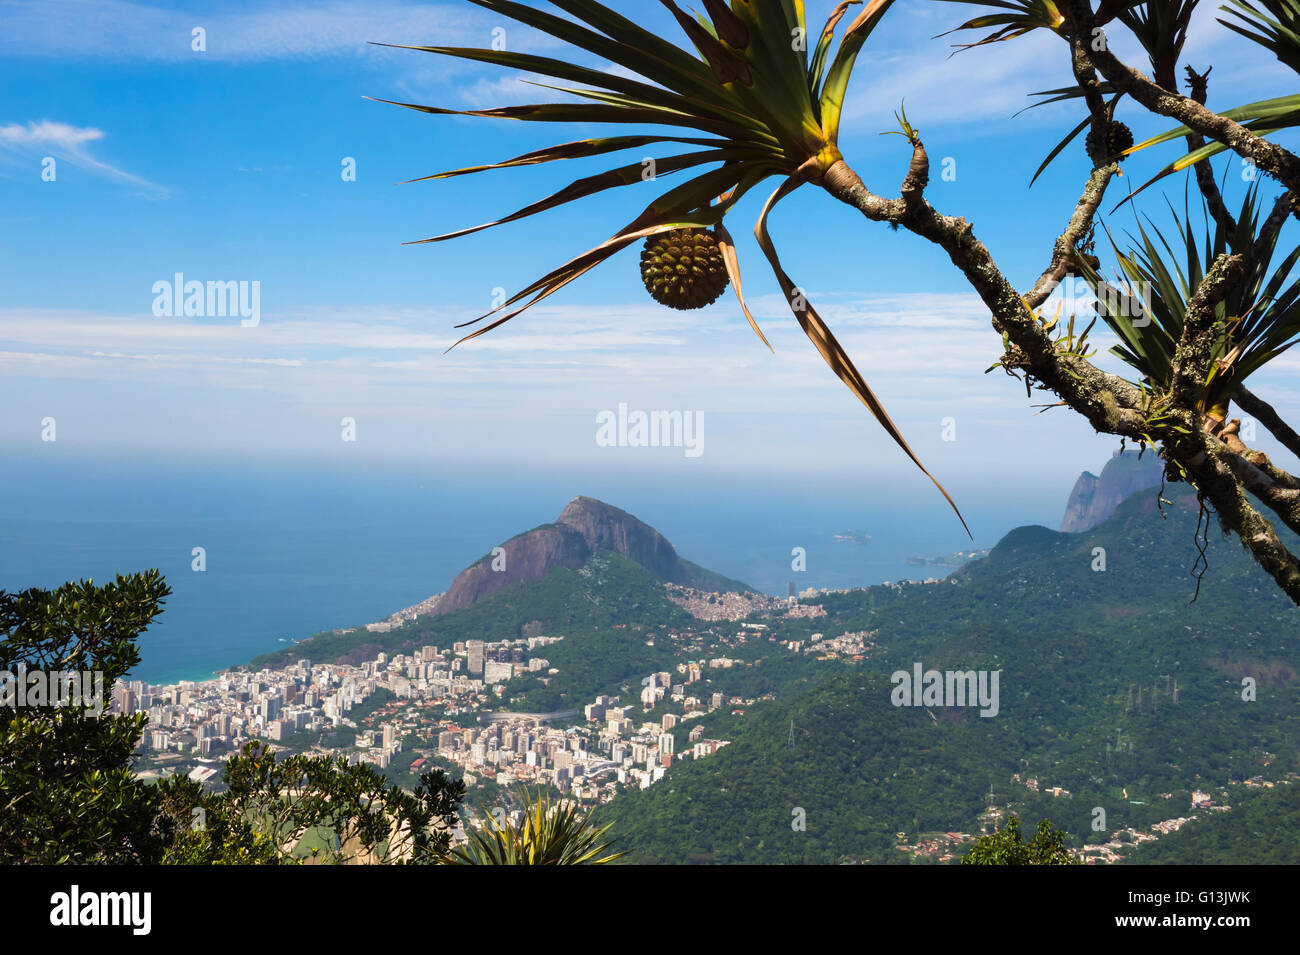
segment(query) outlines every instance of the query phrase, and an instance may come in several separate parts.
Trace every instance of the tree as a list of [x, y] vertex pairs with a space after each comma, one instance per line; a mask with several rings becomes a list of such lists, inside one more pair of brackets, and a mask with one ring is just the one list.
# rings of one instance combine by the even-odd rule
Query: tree
[[[470, 0], [618, 67], [601, 71], [559, 59], [505, 51], [428, 46], [412, 48], [583, 84], [567, 91], [582, 100], [464, 111], [406, 103], [395, 104], [425, 112], [542, 122], [603, 123], [634, 127], [629, 134], [562, 143], [500, 162], [434, 174], [429, 180], [676, 143], [700, 148], [595, 174], [497, 221], [424, 240], [434, 243], [549, 210], [575, 200], [674, 171], [693, 170], [695, 177], [665, 192], [611, 237], [542, 277], [478, 320], [494, 318], [463, 341], [496, 328], [638, 240], [646, 240], [642, 273], [656, 298], [692, 308], [708, 297], [689, 285], [711, 286], [723, 268], [753, 329], [763, 337], [743, 301], [737, 252], [722, 221], [744, 194], [773, 175], [783, 180], [763, 207], [754, 232], [796, 319], [822, 356], [904, 452], [921, 466], [835, 337], [782, 266], [766, 225], [773, 207], [806, 183], [816, 186], [874, 222], [906, 229], [943, 250], [987, 307], [1004, 349], [997, 366], [1033, 389], [1049, 391], [1099, 431], [1156, 448], [1172, 481], [1187, 481], [1291, 599], [1300, 604], [1300, 560], [1279, 538], [1273, 520], [1300, 534], [1300, 480], [1245, 444], [1231, 403], [1249, 413], [1287, 449], [1300, 456], [1300, 436], [1270, 404], [1244, 387], [1243, 378], [1292, 346], [1300, 329], [1296, 285], [1286, 286], [1298, 255], [1291, 252], [1265, 281], [1278, 231], [1289, 216], [1300, 216], [1300, 158], [1266, 137], [1300, 122], [1300, 97], [1282, 96], [1218, 114], [1205, 107], [1209, 71], [1187, 70], [1188, 96], [1178, 90], [1177, 67], [1199, 0], [987, 0], [991, 13], [960, 24], [957, 29], [992, 31], [967, 47], [1008, 41], [1039, 30], [1058, 36], [1075, 84], [1040, 93], [1044, 101], [1081, 100], [1087, 116], [1050, 154], [1044, 166], [1081, 132], [1092, 167], [1070, 218], [1052, 244], [1044, 271], [1027, 291], [1018, 291], [964, 218], [941, 212], [926, 198], [930, 161], [918, 131], [903, 112], [897, 130], [911, 149], [897, 198], [872, 192], [838, 149], [840, 118], [855, 61], [893, 0], [873, 0], [849, 23], [832, 55], [835, 31], [855, 0], [837, 4], [815, 43], [808, 43], [803, 3], [787, 0], [705, 0], [698, 20], [687, 16], [674, 0], [663, 0], [694, 48], [682, 48], [594, 0], [551, 0], [568, 18], [506, 0]], [[1065, 277], [1078, 274], [1109, 296], [1092, 243], [1104, 197], [1125, 157], [1180, 137], [1190, 152], [1155, 175], [1191, 168], [1207, 214], [1223, 235], [1190, 255], [1198, 261], [1185, 273], [1152, 259], [1145, 241], [1131, 254], [1112, 248], [1127, 281], [1150, 289], [1157, 321], [1143, 322], [1123, 308], [1098, 310], [1124, 342], [1115, 353], [1136, 370], [1132, 380], [1104, 371], [1089, 360], [1088, 331], [1044, 317], [1043, 308]], [[1233, 0], [1224, 24], [1300, 72], [1300, 19], [1291, 0]], [[1255, 192], [1238, 219], [1229, 213], [1209, 162], [1215, 153], [1230, 150], [1282, 185], [1267, 216], [1254, 215]], [[1184, 124], [1138, 146], [1114, 114], [1121, 102]], [[1106, 28], [1131, 32], [1149, 56], [1154, 79], [1120, 61], [1107, 41]], [[688, 294], [665, 295], [664, 284], [675, 271]], [[671, 133], [644, 133], [647, 125], [671, 128]]]
[[[148, 719], [145, 714], [121, 715], [103, 713], [117, 681], [140, 661], [136, 639], [157, 616], [170, 590], [157, 570], [149, 570], [98, 587], [90, 579], [51, 590], [31, 589], [15, 594], [0, 591], [0, 862], [51, 864], [277, 864], [311, 859], [323, 862], [427, 863], [444, 861], [465, 787], [438, 770], [424, 775], [413, 793], [388, 784], [372, 766], [349, 766], [344, 758], [293, 756], [279, 762], [265, 744], [254, 742], [225, 764], [223, 793], [212, 794], [185, 776], [173, 775], [153, 785], [135, 779], [130, 762]], [[60, 685], [57, 676], [76, 673], [81, 687], [87, 674], [96, 700], [53, 697], [47, 687]]]
[[463, 782], [450, 780], [440, 769], [423, 775], [413, 793], [387, 783], [380, 772], [365, 764], [349, 765], [345, 757], [293, 756], [277, 761], [267, 744], [255, 740], [227, 762], [223, 773], [224, 793], [206, 793], [190, 780], [174, 777], [163, 784], [168, 811], [176, 820], [193, 821], [170, 848], [165, 861], [178, 864], [294, 864], [308, 861], [329, 864], [434, 864], [445, 860], [465, 790]]
[[[161, 811], [160, 792], [134, 778], [129, 760], [141, 736], [147, 717], [90, 713], [86, 704], [55, 706], [28, 696], [21, 705], [15, 700], [0, 707], [0, 862], [140, 864], [158, 862], [176, 831], [172, 819]], [[34, 685], [57, 674], [88, 674], [106, 706], [116, 682], [140, 661], [135, 639], [158, 614], [170, 590], [156, 569], [97, 586], [90, 580], [66, 584], [52, 591], [32, 588], [19, 593], [0, 592], [0, 671]], [[17, 690], [14, 681], [5, 678], [6, 691]]]
[[1006, 827], [978, 839], [960, 862], [964, 865], [1061, 865], [1079, 864], [1068, 853], [1065, 842], [1066, 833], [1053, 829], [1049, 819], [1040, 820], [1033, 839], [1026, 843], [1022, 839], [1019, 817], [1013, 814], [1009, 819]]

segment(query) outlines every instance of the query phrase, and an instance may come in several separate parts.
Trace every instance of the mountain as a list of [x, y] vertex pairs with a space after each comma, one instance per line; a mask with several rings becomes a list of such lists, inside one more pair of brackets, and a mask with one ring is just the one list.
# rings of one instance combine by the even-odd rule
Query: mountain
[[[563, 510], [558, 520], [505, 541], [500, 555], [489, 554], [459, 574], [430, 613], [400, 620], [395, 627], [374, 631], [364, 627], [320, 633], [297, 643], [252, 659], [251, 668], [280, 668], [304, 657], [314, 662], [355, 664], [374, 659], [378, 653], [410, 653], [427, 644], [445, 648], [470, 639], [493, 641], [545, 634], [566, 636], [564, 641], [547, 649], [547, 656], [561, 673], [544, 684], [536, 677], [518, 679], [511, 685], [518, 709], [549, 712], [604, 692], [615, 692], [626, 678], [664, 669], [672, 659], [664, 641], [654, 644], [654, 636], [693, 626], [697, 620], [669, 598], [664, 583], [674, 583], [704, 591], [753, 593], [749, 587], [683, 559], [662, 535], [629, 513], [589, 497], [576, 497]], [[505, 570], [492, 571], [492, 564], [502, 556]]]
[[720, 591], [748, 592], [751, 588], [680, 558], [669, 541], [647, 524], [617, 507], [580, 495], [569, 502], [554, 523], [546, 524], [512, 538], [459, 574], [438, 602], [434, 613], [443, 614], [459, 611], [514, 584], [538, 582], [546, 578], [557, 566], [577, 570], [599, 551], [612, 551], [638, 564], [663, 581], [711, 592]]
[[[825, 614], [814, 623], [828, 638], [847, 632], [870, 632], [872, 645], [859, 659], [842, 658], [812, 670], [805, 657], [787, 651], [788, 623], [771, 617], [769, 638], [726, 651], [745, 663], [707, 673], [696, 694], [768, 699], [731, 705], [688, 724], [730, 744], [703, 759], [678, 758], [665, 779], [645, 790], [621, 795], [600, 812], [635, 862], [802, 863], [930, 861], [899, 848], [920, 843], [943, 844], [947, 833], [979, 833], [988, 804], [1020, 814], [1028, 832], [1043, 817], [1068, 833], [1072, 846], [1104, 842], [1121, 830], [1190, 815], [1193, 789], [1233, 806], [1251, 793], [1244, 780], [1300, 784], [1300, 682], [1295, 661], [1300, 644], [1300, 608], [1293, 606], [1232, 538], [1198, 532], [1198, 504], [1188, 488], [1172, 485], [1162, 519], [1154, 494], [1140, 491], [1090, 531], [1070, 535], [1035, 526], [1012, 531], [990, 553], [942, 582], [926, 585], [874, 587], [817, 598]], [[1000, 672], [1000, 708], [987, 719], [971, 707], [893, 705], [891, 675], [920, 663], [927, 670]], [[1254, 837], [1268, 848], [1281, 834], [1253, 826], [1234, 826], [1244, 846]], [[1198, 596], [1191, 574], [1203, 549], [1208, 565]], [[1245, 679], [1253, 681], [1255, 698], [1244, 699]], [[1101, 807], [1106, 829], [1093, 830]], [[691, 744], [679, 734], [679, 754]]]
[[1078, 533], [1091, 529], [1111, 517], [1122, 502], [1134, 494], [1161, 485], [1163, 465], [1157, 456], [1150, 452], [1117, 451], [1104, 467], [1100, 478], [1088, 471], [1080, 475], [1070, 496], [1060, 528], [1061, 533]]
[[251, 669], [281, 668], [303, 658], [320, 663], [361, 664], [383, 652], [391, 655], [415, 653], [426, 644], [445, 649], [467, 640], [495, 641], [540, 635], [563, 636], [563, 640], [546, 648], [546, 656], [560, 672], [543, 684], [537, 675], [517, 678], [511, 685], [516, 706], [503, 699], [502, 707], [534, 712], [556, 710], [587, 702], [597, 693], [616, 692], [629, 676], [662, 670], [671, 663], [666, 639], [654, 640], [670, 630], [690, 627], [695, 619], [669, 599], [662, 581], [641, 565], [610, 550], [597, 551], [577, 570], [556, 565], [543, 581], [514, 583], [464, 609], [449, 613], [424, 615], [390, 630], [374, 632], [364, 628], [326, 632], [250, 661]]

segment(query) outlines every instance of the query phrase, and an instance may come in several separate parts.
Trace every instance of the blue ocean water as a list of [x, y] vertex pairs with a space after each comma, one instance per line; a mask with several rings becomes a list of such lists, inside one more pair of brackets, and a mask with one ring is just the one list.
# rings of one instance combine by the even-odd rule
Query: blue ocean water
[[[742, 485], [714, 476], [686, 486], [632, 476], [554, 472], [524, 475], [437, 473], [415, 466], [346, 473], [294, 465], [257, 467], [114, 464], [98, 461], [93, 469], [59, 464], [0, 470], [0, 590], [53, 586], [71, 579], [107, 580], [120, 573], [157, 567], [173, 589], [163, 614], [141, 638], [142, 662], [133, 675], [153, 683], [200, 678], [320, 631], [374, 622], [444, 589], [458, 571], [510, 536], [554, 519], [569, 499], [583, 493], [623, 508], [658, 529], [690, 560], [768, 592], [783, 595], [790, 580], [798, 587], [853, 587], [893, 580], [943, 575], [947, 570], [909, 565], [906, 557], [944, 555], [955, 549], [992, 546], [1007, 530], [1024, 523], [1056, 524], [1067, 488], [1044, 496], [1040, 501], [985, 495], [965, 503], [966, 516], [978, 534], [973, 544], [948, 512], [921, 489], [885, 499], [849, 485], [767, 482]], [[836, 533], [867, 532], [869, 543], [837, 542]], [[804, 548], [807, 570], [792, 571], [793, 548]], [[204, 548], [206, 571], [191, 569], [195, 547]]]

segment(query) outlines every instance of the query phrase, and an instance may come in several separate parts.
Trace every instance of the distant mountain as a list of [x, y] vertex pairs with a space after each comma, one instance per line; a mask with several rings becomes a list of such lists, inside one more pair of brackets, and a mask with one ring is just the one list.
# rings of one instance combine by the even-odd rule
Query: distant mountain
[[1149, 451], [1143, 454], [1132, 451], [1117, 452], [1104, 468], [1100, 477], [1087, 471], [1080, 475], [1070, 496], [1060, 528], [1064, 533], [1079, 533], [1093, 528], [1110, 518], [1122, 502], [1138, 492], [1158, 486], [1161, 482], [1162, 463], [1158, 456]]
[[749, 592], [752, 588], [680, 558], [671, 543], [656, 530], [625, 511], [595, 499], [581, 496], [570, 501], [554, 523], [542, 525], [502, 543], [501, 552], [487, 555], [460, 573], [438, 602], [434, 613], [445, 614], [461, 610], [514, 584], [543, 581], [557, 566], [575, 570], [583, 566], [597, 551], [608, 550], [634, 561], [664, 581], [701, 590]]
[[492, 571], [494, 556], [490, 553], [458, 575], [431, 613], [398, 620], [393, 628], [373, 632], [366, 627], [324, 632], [298, 643], [254, 658], [248, 666], [278, 668], [304, 657], [314, 662], [358, 664], [380, 653], [408, 653], [426, 644], [445, 648], [469, 639], [498, 640], [545, 634], [566, 634], [566, 641], [548, 650], [548, 657], [563, 672], [548, 685], [520, 685], [521, 706], [542, 711], [567, 706], [579, 692], [584, 697], [616, 689], [623, 678], [663, 669], [669, 662], [664, 645], [646, 644], [657, 628], [685, 628], [696, 620], [668, 597], [664, 583], [674, 583], [709, 592], [752, 592], [752, 588], [683, 559], [662, 535], [627, 512], [589, 497], [575, 497], [563, 510], [557, 521], [516, 536], [502, 544], [504, 570]]

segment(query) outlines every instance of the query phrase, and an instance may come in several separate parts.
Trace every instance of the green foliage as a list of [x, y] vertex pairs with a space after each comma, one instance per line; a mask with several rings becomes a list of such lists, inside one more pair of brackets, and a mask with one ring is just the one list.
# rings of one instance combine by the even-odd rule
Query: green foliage
[[[1000, 12], [983, 15], [964, 22], [948, 33], [960, 30], [983, 30], [992, 27], [998, 28], [975, 42], [956, 45], [963, 49], [1015, 39], [1038, 29], [1057, 31], [1065, 21], [1061, 10], [1053, 0], [984, 0], [973, 5], [998, 8]], [[972, 0], [949, 0], [949, 2], [972, 2]]]
[[[1165, 392], [1171, 387], [1174, 355], [1183, 331], [1187, 308], [1214, 262], [1222, 255], [1242, 255], [1243, 279], [1232, 286], [1216, 308], [1216, 320], [1222, 324], [1212, 352], [1213, 360], [1202, 400], [1202, 411], [1225, 410], [1232, 395], [1247, 377], [1289, 349], [1300, 332], [1300, 281], [1291, 281], [1291, 273], [1300, 255], [1300, 247], [1283, 257], [1269, 276], [1281, 230], [1261, 227], [1258, 188], [1253, 184], [1246, 192], [1232, 232], [1215, 220], [1212, 237], [1209, 232], [1211, 217], [1203, 210], [1205, 235], [1200, 239], [1188, 209], [1174, 219], [1177, 235], [1173, 242], [1151, 223], [1151, 233], [1139, 223], [1141, 247], [1126, 255], [1111, 241], [1127, 287], [1121, 291], [1109, 286], [1091, 266], [1082, 262], [1079, 267], [1098, 299], [1099, 314], [1121, 340], [1112, 352], [1140, 373], [1144, 386]], [[1142, 304], [1142, 288], [1151, 289], [1149, 306]]]
[[[0, 707], [0, 862], [146, 864], [158, 861], [173, 832], [168, 820], [159, 814], [159, 793], [152, 787], [136, 780], [128, 766], [145, 724], [145, 716], [90, 715], [81, 707], [5, 707]], [[156, 617], [169, 590], [158, 571], [152, 570], [98, 586], [88, 579], [52, 590], [31, 589], [16, 593], [0, 592], [0, 670], [97, 671], [102, 673], [105, 706], [115, 683], [140, 661], [135, 639]]]
[[[130, 761], [146, 722], [145, 715], [119, 716], [87, 713], [85, 707], [4, 707], [0, 707], [0, 860], [7, 863], [210, 864], [278, 864], [305, 860], [428, 863], [443, 859], [465, 787], [438, 770], [424, 775], [412, 793], [390, 785], [369, 765], [349, 766], [344, 758], [295, 756], [277, 762], [267, 745], [254, 741], [226, 764], [222, 794], [206, 793], [198, 783], [176, 774], [152, 786], [135, 779]], [[136, 638], [159, 613], [169, 589], [156, 570], [95, 586], [92, 581], [66, 584], [53, 591], [32, 589], [15, 594], [0, 592], [0, 670], [100, 671], [106, 700], [115, 683], [140, 661]]]
[[1069, 865], [1077, 863], [1066, 850], [1065, 833], [1053, 829], [1049, 819], [1040, 820], [1034, 836], [1028, 843], [1024, 842], [1021, 834], [1019, 818], [1013, 814], [1005, 828], [978, 839], [960, 862], [964, 865]]
[[446, 860], [449, 864], [468, 865], [604, 865], [619, 859], [625, 853], [608, 851], [614, 843], [601, 840], [612, 824], [595, 829], [587, 817], [579, 816], [576, 804], [566, 800], [556, 806], [539, 788], [534, 798], [521, 793], [524, 810], [520, 826], [506, 820], [499, 821], [490, 814], [485, 817], [483, 828], [470, 830], [469, 843], [452, 851]]
[[1300, 10], [1291, 0], [1254, 0], [1264, 8], [1263, 12], [1249, 0], [1229, 0], [1230, 5], [1222, 8], [1230, 16], [1237, 19], [1218, 21], [1232, 30], [1264, 47], [1275, 55], [1279, 61], [1300, 74]]
[[366, 764], [349, 765], [344, 757], [293, 756], [277, 761], [267, 745], [254, 741], [227, 762], [223, 775], [226, 791], [212, 795], [187, 782], [173, 778], [160, 786], [168, 800], [168, 811], [179, 823], [194, 821], [169, 851], [165, 861], [176, 864], [295, 864], [307, 861], [323, 863], [432, 864], [442, 861], [450, 844], [450, 830], [464, 795], [464, 784], [450, 779], [439, 769], [423, 775], [413, 794], [388, 783], [379, 771]]
[[[1300, 12], [1292, 0], [1229, 0], [1230, 6], [1221, 7], [1232, 18], [1217, 21], [1229, 29], [1257, 43], [1276, 56], [1278, 61], [1300, 73]], [[1257, 135], [1265, 136], [1300, 125], [1300, 96], [1289, 95], [1259, 101], [1233, 109], [1220, 111], [1220, 115], [1236, 120]], [[1199, 161], [1224, 151], [1229, 147], [1217, 142], [1212, 142], [1166, 166], [1156, 178], [1190, 166]], [[1186, 134], [1186, 127], [1180, 127], [1152, 139], [1136, 148], [1168, 141]]]

